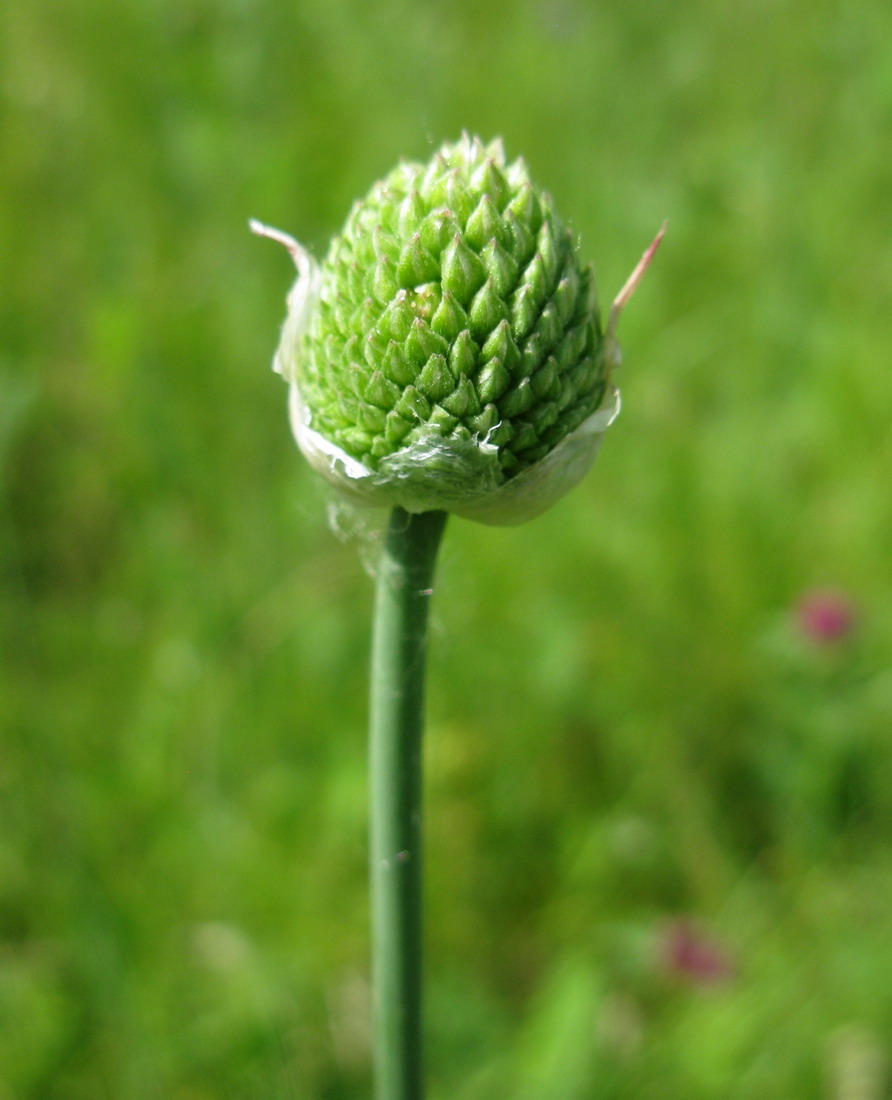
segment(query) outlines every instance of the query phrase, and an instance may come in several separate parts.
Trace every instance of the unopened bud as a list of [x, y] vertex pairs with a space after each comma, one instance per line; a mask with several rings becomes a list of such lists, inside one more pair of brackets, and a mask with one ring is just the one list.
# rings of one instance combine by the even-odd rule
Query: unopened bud
[[580, 263], [573, 236], [555, 212], [550, 195], [534, 187], [521, 160], [507, 166], [500, 141], [487, 146], [466, 135], [456, 144], [443, 146], [429, 164], [403, 163], [356, 205], [320, 266], [288, 236], [252, 222], [255, 231], [285, 243], [299, 268], [274, 366], [290, 384], [292, 425], [298, 443], [311, 464], [356, 500], [420, 512], [442, 508], [487, 523], [515, 523], [541, 512], [579, 480], [593, 460], [602, 435], [619, 411], [619, 396], [610, 378], [619, 357], [614, 334], [617, 315], [658, 244], [658, 237], [616, 301], [605, 333], [599, 316], [591, 268]]

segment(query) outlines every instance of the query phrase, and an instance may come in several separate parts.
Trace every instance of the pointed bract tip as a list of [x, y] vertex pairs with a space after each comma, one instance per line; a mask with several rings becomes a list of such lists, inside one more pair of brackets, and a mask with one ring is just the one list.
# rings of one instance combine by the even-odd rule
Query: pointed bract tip
[[664, 221], [660, 229], [654, 239], [648, 247], [612, 303], [608, 328], [615, 328], [621, 312], [632, 296], [648, 268], [665, 234], [668, 222]]
[[258, 220], [251, 217], [249, 221], [249, 229], [256, 235], [270, 239], [283, 246], [288, 251], [300, 274], [307, 274], [311, 266], [311, 259], [306, 249], [295, 239], [285, 232], [266, 225]]

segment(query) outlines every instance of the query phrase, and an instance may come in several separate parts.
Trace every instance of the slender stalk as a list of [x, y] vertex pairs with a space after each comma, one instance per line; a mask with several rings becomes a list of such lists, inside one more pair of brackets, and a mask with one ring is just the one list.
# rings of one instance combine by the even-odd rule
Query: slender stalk
[[427, 617], [435, 561], [446, 518], [446, 512], [413, 514], [396, 507], [392, 513], [377, 580], [372, 647], [370, 729], [370, 870], [372, 905], [372, 961], [375, 1092], [376, 1100], [421, 1100], [423, 1093], [421, 1024], [422, 981], [421, 976], [421, 826], [423, 702]]

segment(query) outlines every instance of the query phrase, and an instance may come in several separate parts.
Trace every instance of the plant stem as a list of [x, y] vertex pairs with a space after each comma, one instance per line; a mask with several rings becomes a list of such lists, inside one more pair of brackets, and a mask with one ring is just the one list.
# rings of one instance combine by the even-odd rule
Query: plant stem
[[436, 556], [446, 519], [446, 512], [412, 514], [396, 507], [391, 516], [377, 579], [372, 646], [370, 725], [370, 870], [372, 909], [372, 963], [375, 1096], [378, 1100], [420, 1100], [423, 1094], [421, 1023], [421, 887], [422, 883], [421, 818], [423, 701], [427, 616]]

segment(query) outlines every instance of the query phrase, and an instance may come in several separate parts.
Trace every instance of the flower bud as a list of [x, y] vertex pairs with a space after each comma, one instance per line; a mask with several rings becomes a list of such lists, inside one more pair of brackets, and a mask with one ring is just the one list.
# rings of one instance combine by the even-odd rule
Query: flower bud
[[617, 300], [605, 332], [599, 316], [591, 267], [580, 263], [573, 236], [555, 212], [550, 196], [533, 185], [521, 159], [507, 166], [500, 141], [487, 146], [465, 135], [457, 144], [443, 146], [428, 164], [402, 163], [355, 206], [320, 266], [288, 236], [252, 222], [252, 229], [286, 244], [299, 269], [274, 366], [289, 384], [292, 426], [299, 446], [312, 465], [355, 500], [420, 512], [442, 508], [487, 523], [516, 523], [540, 512], [580, 480], [593, 460], [602, 435], [619, 411], [619, 397], [610, 376], [620, 357], [613, 333], [618, 314], [661, 239], [656, 239]]

